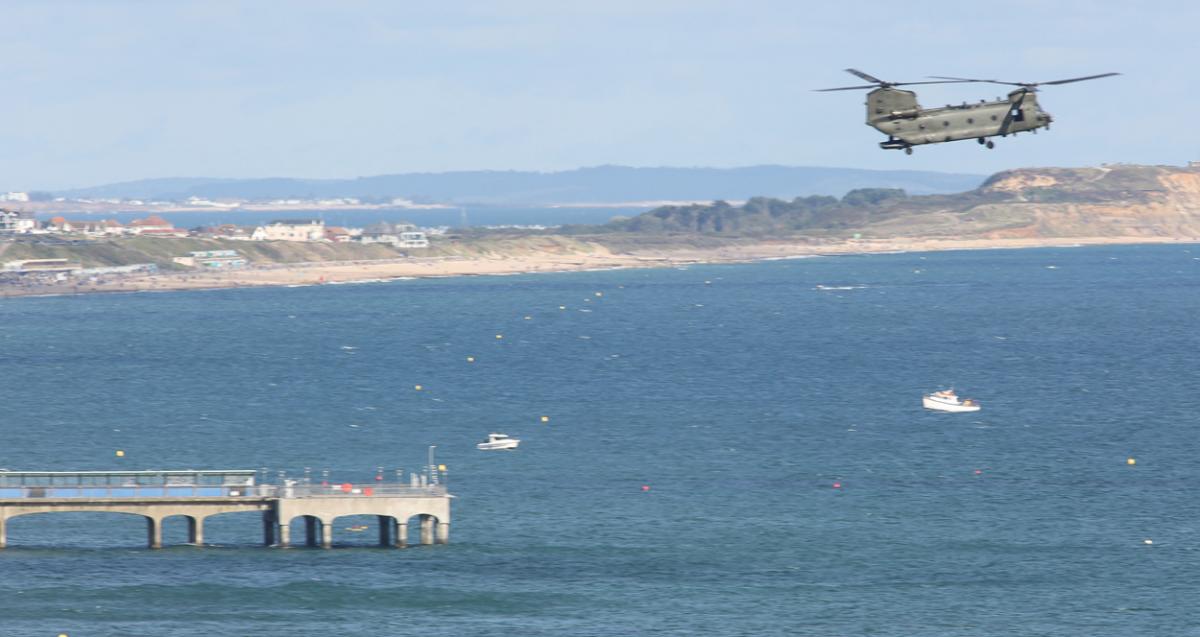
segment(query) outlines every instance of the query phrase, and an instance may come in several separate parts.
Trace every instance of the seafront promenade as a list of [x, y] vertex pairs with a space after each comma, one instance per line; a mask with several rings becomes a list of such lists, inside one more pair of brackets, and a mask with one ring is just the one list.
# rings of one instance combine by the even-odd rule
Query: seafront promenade
[[333, 484], [326, 481], [318, 485], [287, 480], [279, 484], [259, 484], [255, 470], [195, 471], [73, 472], [26, 472], [0, 471], [0, 548], [7, 547], [7, 522], [18, 516], [62, 512], [105, 512], [142, 516], [146, 521], [148, 548], [163, 547], [163, 521], [177, 515], [187, 520], [188, 544], [204, 545], [204, 522], [210, 516], [227, 513], [255, 512], [261, 515], [263, 545], [290, 547], [292, 522], [303, 519], [306, 546], [333, 547], [333, 525], [339, 517], [354, 515], [376, 515], [380, 546], [407, 547], [410, 521], [415, 518], [419, 531], [418, 542], [423, 545], [449, 543], [450, 496], [445, 485], [439, 483], [437, 469], [433, 468], [425, 474], [412, 474], [407, 483]]

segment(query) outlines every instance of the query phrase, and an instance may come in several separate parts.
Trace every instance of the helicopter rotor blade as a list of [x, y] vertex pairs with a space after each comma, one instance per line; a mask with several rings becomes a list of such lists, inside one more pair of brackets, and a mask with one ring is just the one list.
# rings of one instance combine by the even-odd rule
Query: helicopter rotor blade
[[973, 82], [974, 80], [951, 79], [946, 80], [911, 82], [899, 82], [890, 84], [890, 86], [917, 85], [938, 84]]
[[966, 81], [1001, 84], [1024, 87], [1032, 89], [1044, 85], [1056, 85], [1120, 75], [1120, 73], [1112, 72], [1106, 73], [1074, 78], [1052, 81], [1031, 83], [1011, 82], [986, 79], [971, 79], [940, 76], [928, 76], [937, 79]]
[[1107, 77], [1119, 75], [1121, 73], [1113, 72], [1087, 76], [1061, 80], [1050, 81], [1037, 83], [1041, 85], [1057, 85]]
[[875, 77], [856, 69], [850, 68], [844, 70], [866, 81], [878, 84], [888, 84], [888, 83]]
[[839, 91], [852, 90], [873, 89], [878, 88], [881, 86], [873, 84], [871, 85], [867, 85], [843, 87], [822, 89], [814, 89], [815, 92], [822, 92]]
[[986, 79], [973, 79], [952, 77], [940, 76], [927, 76], [932, 78], [944, 80], [950, 80], [962, 82], [992, 83], [1019, 86], [1036, 86], [1025, 83], [1009, 82]]
[[864, 85], [856, 86], [821, 89], [816, 89], [813, 91], [820, 92], [869, 89], [898, 86], [919, 85], [935, 84], [960, 83], [969, 80], [951, 80], [949, 81], [932, 81], [910, 82], [884, 83], [873, 85]]

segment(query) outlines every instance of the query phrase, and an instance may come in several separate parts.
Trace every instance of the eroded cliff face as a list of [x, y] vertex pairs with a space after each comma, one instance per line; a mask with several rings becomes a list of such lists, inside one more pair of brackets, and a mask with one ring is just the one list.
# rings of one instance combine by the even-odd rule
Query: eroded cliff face
[[957, 213], [964, 219], [990, 220], [993, 227], [963, 227], [987, 238], [1076, 237], [1169, 237], [1188, 239], [1200, 237], [1200, 167], [1137, 166], [1120, 165], [1095, 168], [1067, 169], [1059, 168], [1011, 170], [996, 174], [985, 182], [976, 193], [990, 200]]
[[1018, 170], [998, 173], [990, 178], [980, 187], [980, 191], [998, 193], [1011, 193], [1016, 194], [1032, 188], [1045, 188], [1057, 185], [1060, 181], [1054, 176], [1044, 172], [1034, 172], [1027, 170]]

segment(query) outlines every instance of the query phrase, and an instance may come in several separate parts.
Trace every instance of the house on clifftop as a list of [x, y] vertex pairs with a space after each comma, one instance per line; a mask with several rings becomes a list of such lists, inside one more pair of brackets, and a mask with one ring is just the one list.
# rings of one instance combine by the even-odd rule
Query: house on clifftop
[[299, 241], [320, 241], [325, 239], [325, 226], [323, 220], [279, 220], [262, 227], [264, 240]]

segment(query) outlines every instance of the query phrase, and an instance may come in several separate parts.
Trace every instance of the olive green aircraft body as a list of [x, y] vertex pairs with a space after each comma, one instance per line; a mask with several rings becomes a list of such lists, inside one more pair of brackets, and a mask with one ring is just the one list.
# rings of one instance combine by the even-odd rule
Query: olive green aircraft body
[[[820, 90], [829, 91], [872, 89], [867, 96], [866, 124], [889, 136], [880, 146], [885, 149], [901, 149], [910, 155], [914, 146], [972, 139], [990, 149], [994, 147], [993, 137], [1004, 137], [1021, 132], [1048, 128], [1053, 118], [1037, 104], [1036, 86], [1061, 84], [1118, 75], [1111, 73], [1040, 83], [1022, 83], [934, 76], [938, 81], [897, 83], [883, 81], [855, 69], [846, 69], [850, 73], [875, 84]], [[1014, 85], [1019, 87], [1008, 94], [1007, 99], [923, 109], [918, 103], [915, 92], [894, 88], [901, 85], [979, 82]]]

